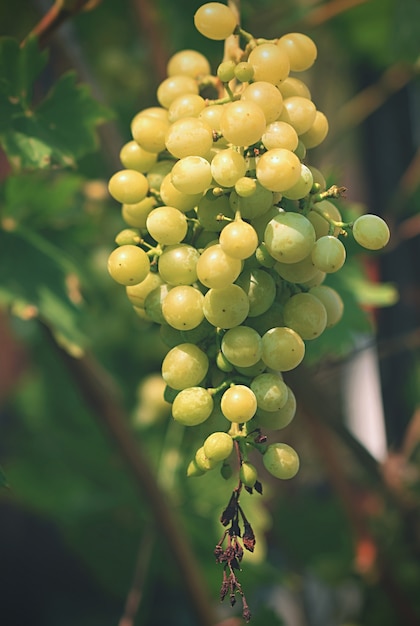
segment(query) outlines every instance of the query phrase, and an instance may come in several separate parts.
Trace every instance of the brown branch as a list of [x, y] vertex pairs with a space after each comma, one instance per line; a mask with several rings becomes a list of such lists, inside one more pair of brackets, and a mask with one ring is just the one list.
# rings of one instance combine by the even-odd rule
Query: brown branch
[[150, 62], [153, 67], [153, 70], [157, 84], [166, 78], [166, 69], [169, 56], [166, 48], [163, 43], [166, 38], [162, 36], [162, 25], [158, 19], [156, 5], [148, 0], [132, 0], [132, 4], [142, 36], [147, 40], [149, 50]]

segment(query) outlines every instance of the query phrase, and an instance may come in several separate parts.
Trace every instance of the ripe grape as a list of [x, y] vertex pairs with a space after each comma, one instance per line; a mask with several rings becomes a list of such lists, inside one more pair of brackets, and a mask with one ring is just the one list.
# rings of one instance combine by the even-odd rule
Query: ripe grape
[[260, 140], [266, 128], [266, 119], [262, 108], [257, 104], [250, 100], [240, 100], [238, 101], [229, 103], [224, 106], [220, 121], [220, 130], [225, 139], [236, 146], [246, 146], [251, 145]]
[[257, 398], [258, 410], [272, 411], [276, 411], [284, 407], [288, 398], [288, 387], [279, 374], [271, 373], [263, 373], [253, 379], [250, 386], [256, 397]]
[[293, 369], [298, 366], [303, 359], [305, 352], [305, 346], [301, 336], [294, 330], [288, 327], [274, 327], [267, 331], [262, 337], [262, 358], [268, 367], [278, 371], [288, 371]]
[[268, 446], [263, 456], [263, 463], [268, 472], [275, 477], [281, 479], [291, 479], [296, 475], [299, 469], [299, 458], [295, 450], [290, 446], [284, 443], [273, 443]]
[[279, 38], [276, 45], [287, 54], [290, 62], [290, 70], [299, 72], [309, 69], [313, 64], [317, 56], [317, 49], [315, 44], [311, 38], [301, 33], [289, 33]]
[[241, 263], [240, 259], [232, 257], [226, 253], [220, 244], [216, 244], [210, 246], [203, 251], [197, 263], [196, 269], [198, 278], [202, 284], [207, 287], [219, 289], [227, 286], [234, 282], [239, 275], [241, 268]]
[[223, 354], [232, 365], [242, 367], [248, 367], [254, 365], [260, 361], [262, 353], [261, 338], [257, 331], [249, 327], [240, 325], [228, 330], [224, 335], [221, 344], [221, 349]]
[[192, 285], [197, 279], [196, 265], [200, 257], [198, 250], [194, 247], [188, 244], [181, 243], [169, 246], [166, 246], [159, 258], [158, 263], [158, 272], [163, 281], [171, 285]]
[[299, 158], [291, 151], [284, 148], [273, 148], [262, 154], [257, 163], [256, 174], [258, 180], [262, 186], [271, 191], [278, 192], [282, 192], [293, 186], [299, 179], [301, 171], [301, 164]]
[[134, 204], [139, 202], [144, 199], [149, 189], [147, 178], [139, 171], [131, 169], [126, 169], [115, 173], [111, 178], [108, 185], [111, 196], [119, 202], [129, 204]]
[[327, 322], [327, 315], [325, 307], [320, 300], [313, 295], [308, 293], [300, 293], [291, 297], [285, 304], [283, 314], [285, 324], [297, 332], [303, 339], [308, 340], [316, 338], [325, 330]]
[[258, 236], [254, 228], [248, 223], [240, 219], [236, 219], [235, 221], [231, 222], [224, 227], [220, 234], [219, 242], [222, 249], [228, 256], [242, 260], [251, 256], [255, 251], [258, 245]]
[[233, 385], [226, 390], [222, 395], [220, 404], [223, 415], [230, 421], [236, 423], [244, 423], [250, 420], [254, 416], [257, 409], [257, 401], [254, 393], [247, 385]]
[[232, 328], [241, 324], [247, 317], [249, 310], [249, 302], [246, 294], [237, 284], [231, 284], [226, 287], [217, 289], [212, 288], [204, 295], [203, 309], [205, 317], [213, 326], [228, 329]]
[[206, 375], [208, 370], [209, 362], [207, 355], [197, 346], [191, 343], [183, 343], [171, 349], [164, 358], [162, 365], [162, 376], [168, 386], [174, 389], [180, 390], [198, 385], [203, 380]]
[[172, 405], [172, 413], [174, 420], [186, 426], [194, 426], [200, 424], [208, 419], [213, 410], [213, 399], [206, 389], [202, 387], [196, 386], [194, 387], [185, 388], [178, 393], [175, 398]]
[[197, 327], [204, 320], [203, 305], [204, 295], [197, 289], [188, 285], [179, 285], [170, 290], [163, 301], [162, 306], [162, 314], [167, 323], [178, 330], [190, 330]]
[[134, 245], [127, 244], [119, 247], [112, 251], [108, 259], [108, 271], [112, 278], [117, 282], [125, 286], [138, 284], [144, 280], [149, 272], [150, 268], [150, 262], [148, 257], [144, 250]]
[[150, 234], [158, 243], [168, 245], [180, 243], [187, 233], [187, 220], [184, 213], [173, 207], [163, 206], [152, 210], [149, 214], [146, 221], [146, 227]]
[[292, 212], [285, 212], [280, 213], [269, 222], [265, 230], [264, 240], [268, 250], [273, 257], [277, 260], [284, 263], [295, 263], [302, 260], [310, 254], [315, 241], [315, 232], [313, 227], [309, 220], [304, 216], [300, 214]]
[[208, 436], [203, 445], [204, 453], [207, 458], [211, 461], [216, 462], [222, 461], [229, 457], [233, 449], [233, 439], [228, 433], [222, 432], [214, 432]]
[[194, 16], [194, 22], [195, 26], [200, 33], [206, 37], [213, 40], [224, 40], [232, 34], [236, 26], [236, 19], [234, 14], [229, 7], [217, 2], [210, 2], [199, 7]]
[[353, 227], [353, 236], [358, 243], [365, 248], [371, 250], [378, 250], [384, 247], [388, 243], [390, 236], [390, 232], [388, 226], [384, 220], [377, 215], [369, 214], [365, 214], [355, 220]]

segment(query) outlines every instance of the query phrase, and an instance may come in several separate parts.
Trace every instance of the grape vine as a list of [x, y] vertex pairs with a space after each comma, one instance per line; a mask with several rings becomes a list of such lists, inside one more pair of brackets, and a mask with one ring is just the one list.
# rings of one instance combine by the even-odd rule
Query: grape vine
[[295, 75], [312, 67], [318, 53], [314, 42], [302, 33], [288, 33], [274, 40], [257, 39], [240, 28], [233, 10], [218, 1], [201, 5], [193, 19], [200, 34], [220, 42], [236, 34], [239, 44], [221, 62], [213, 76], [208, 60], [196, 50], [181, 50], [168, 61], [167, 77], [157, 88], [158, 105], [139, 112], [131, 123], [132, 140], [122, 147], [119, 157], [123, 166], [109, 181], [109, 192], [122, 206], [122, 217], [126, 226], [116, 237], [117, 248], [110, 254], [107, 267], [112, 278], [124, 287], [138, 317], [160, 325], [162, 338], [168, 349], [161, 368], [174, 420], [187, 427], [214, 421], [214, 431], [207, 437], [185, 469], [192, 478], [218, 468], [225, 479], [236, 471], [239, 479], [220, 518], [225, 529], [215, 551], [216, 561], [224, 567], [220, 598], [228, 597], [233, 607], [239, 594], [246, 622], [252, 617], [238, 577], [244, 550], [253, 552], [256, 538], [240, 502], [241, 490], [263, 494], [255, 457], [261, 456], [263, 469], [282, 481], [293, 478], [299, 470], [299, 454], [285, 442], [269, 442], [266, 432], [281, 430], [291, 422], [296, 412], [296, 399], [282, 374], [297, 367], [305, 357], [305, 342], [314, 340], [341, 319], [344, 304], [338, 292], [323, 283], [328, 274], [339, 271], [346, 259], [346, 236], [371, 251], [383, 248], [389, 240], [389, 227], [377, 215], [363, 215], [351, 223], [344, 222], [333, 200], [343, 195], [344, 189], [334, 185], [328, 188], [321, 172], [309, 164], [308, 152], [324, 140], [329, 130], [326, 116], [318, 110], [305, 83]]

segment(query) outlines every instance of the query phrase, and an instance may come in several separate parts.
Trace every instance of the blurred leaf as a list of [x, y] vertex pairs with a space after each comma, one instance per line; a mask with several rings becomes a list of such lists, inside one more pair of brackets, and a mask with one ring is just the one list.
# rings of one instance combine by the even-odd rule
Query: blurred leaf
[[4, 488], [8, 487], [8, 484], [6, 476], [3, 470], [0, 465], [0, 488]]
[[24, 46], [20, 46], [19, 42], [12, 38], [8, 37], [0, 37], [0, 93], [2, 98], [6, 97], [10, 100], [17, 100], [24, 104], [30, 97], [33, 83], [45, 65], [48, 57], [48, 52], [40, 50], [37, 41], [36, 37], [29, 37]]

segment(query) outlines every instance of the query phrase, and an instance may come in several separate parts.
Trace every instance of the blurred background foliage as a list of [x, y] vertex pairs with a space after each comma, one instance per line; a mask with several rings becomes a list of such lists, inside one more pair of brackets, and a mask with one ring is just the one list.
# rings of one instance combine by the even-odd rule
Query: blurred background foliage
[[[0, 486], [0, 619], [6, 626], [134, 626], [240, 624], [236, 611], [217, 603], [221, 574], [211, 552], [222, 533], [218, 519], [233, 486], [213, 473], [187, 481], [184, 467], [206, 434], [206, 426], [184, 431], [170, 420], [156, 378], [165, 349], [157, 329], [136, 317], [122, 290], [106, 275], [106, 260], [122, 222], [119, 209], [106, 193], [106, 180], [120, 166], [118, 156], [136, 111], [155, 104], [155, 93], [171, 54], [182, 48], [196, 48], [207, 55], [214, 71], [223, 54], [222, 43], [207, 41], [193, 29], [192, 15], [201, 3], [197, 0], [102, 0], [90, 11], [77, 12], [45, 38], [45, 52], [39, 53], [36, 42], [18, 47], [51, 8], [49, 0], [17, 0], [0, 5], [0, 72], [0, 142], [2, 146], [0, 205]], [[311, 163], [349, 191], [339, 207], [348, 218], [365, 210], [382, 215], [391, 226], [392, 240], [387, 252], [362, 256], [349, 241], [347, 267], [328, 281], [341, 291], [347, 309], [343, 321], [310, 347], [306, 365], [290, 378], [298, 398], [299, 413], [283, 437], [300, 451], [302, 470], [291, 484], [267, 483], [264, 497], [244, 495], [244, 504], [257, 533], [257, 552], [245, 562], [241, 578], [254, 614], [254, 626], [414, 626], [420, 622], [420, 561], [419, 272], [420, 210], [419, 103], [420, 3], [416, 0], [258, 0], [241, 0], [243, 27], [257, 36], [274, 37], [295, 29], [314, 37], [319, 50], [317, 63], [306, 77], [316, 103], [330, 118], [330, 136], [311, 156]], [[388, 453], [378, 460], [350, 433], [345, 420], [342, 389], [361, 336], [378, 349]], [[175, 533], [158, 517], [175, 512]], [[194, 571], [204, 595], [194, 595]], [[141, 462], [133, 472], [132, 451], [139, 453]], [[183, 548], [189, 567], [179, 568]], [[184, 544], [174, 552], [178, 532]], [[77, 1], [64, 3], [64, 9], [77, 7]], [[359, 410], [366, 410], [361, 392]], [[103, 384], [94, 394], [97, 377]]]

